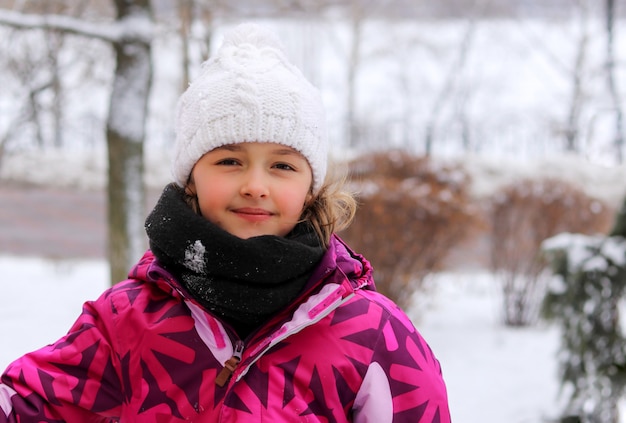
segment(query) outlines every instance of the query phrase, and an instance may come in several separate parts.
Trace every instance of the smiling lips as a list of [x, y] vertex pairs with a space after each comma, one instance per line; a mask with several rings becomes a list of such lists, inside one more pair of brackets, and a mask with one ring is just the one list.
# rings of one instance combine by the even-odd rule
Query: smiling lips
[[270, 218], [274, 214], [264, 209], [254, 208], [241, 208], [237, 209], [232, 210], [237, 216], [249, 221], [254, 222], [259, 222], [264, 221]]

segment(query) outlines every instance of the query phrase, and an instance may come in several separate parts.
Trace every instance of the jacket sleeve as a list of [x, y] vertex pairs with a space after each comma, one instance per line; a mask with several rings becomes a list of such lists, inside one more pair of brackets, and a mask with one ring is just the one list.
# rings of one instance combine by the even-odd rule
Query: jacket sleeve
[[123, 400], [123, 394], [119, 372], [119, 359], [112, 348], [113, 340], [113, 332], [107, 324], [114, 315], [105, 293], [98, 301], [85, 303], [81, 314], [66, 336], [55, 343], [21, 357], [10, 365], [0, 379], [0, 423], [32, 421], [48, 423], [71, 422], [106, 422], [118, 414]]
[[387, 299], [388, 318], [385, 322], [375, 348], [374, 354], [356, 398], [354, 406], [354, 423], [451, 423], [446, 389], [439, 363], [430, 348], [404, 313]]

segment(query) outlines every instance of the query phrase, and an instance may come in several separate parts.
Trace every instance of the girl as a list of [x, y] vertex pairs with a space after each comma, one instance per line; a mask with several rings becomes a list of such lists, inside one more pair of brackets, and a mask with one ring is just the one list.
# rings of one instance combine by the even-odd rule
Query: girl
[[356, 207], [353, 198], [326, 181], [327, 147], [322, 103], [318, 92], [286, 58], [274, 34], [254, 25], [241, 25], [227, 35], [217, 55], [203, 66], [200, 76], [180, 98], [176, 125], [177, 135], [173, 165], [174, 183], [166, 187], [145, 225], [151, 248], [129, 273], [129, 279], [109, 289], [98, 300], [86, 303], [83, 312], [67, 335], [54, 344], [24, 356], [9, 366], [0, 383], [0, 422], [377, 422], [450, 422], [446, 391], [438, 361], [406, 316], [392, 302], [375, 291], [370, 263], [332, 234], [349, 223]]

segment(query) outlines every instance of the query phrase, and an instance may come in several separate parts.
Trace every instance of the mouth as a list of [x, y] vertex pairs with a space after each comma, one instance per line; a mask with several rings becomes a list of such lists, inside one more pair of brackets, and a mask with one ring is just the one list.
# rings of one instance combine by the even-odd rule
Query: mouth
[[232, 210], [234, 214], [243, 219], [254, 222], [258, 222], [266, 220], [272, 217], [273, 213], [269, 211], [264, 209], [254, 208], [240, 208]]

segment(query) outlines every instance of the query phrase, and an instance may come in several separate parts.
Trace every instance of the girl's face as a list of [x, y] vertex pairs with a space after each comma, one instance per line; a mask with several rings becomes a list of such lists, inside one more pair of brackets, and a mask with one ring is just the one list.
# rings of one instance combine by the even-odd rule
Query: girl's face
[[274, 143], [250, 142], [223, 146], [206, 153], [194, 166], [187, 189], [192, 194], [197, 195], [200, 212], [207, 219], [233, 235], [244, 239], [261, 235], [274, 235], [283, 236], [290, 232], [298, 222], [306, 202], [311, 198], [312, 172], [307, 160], [297, 151], [289, 147]]

